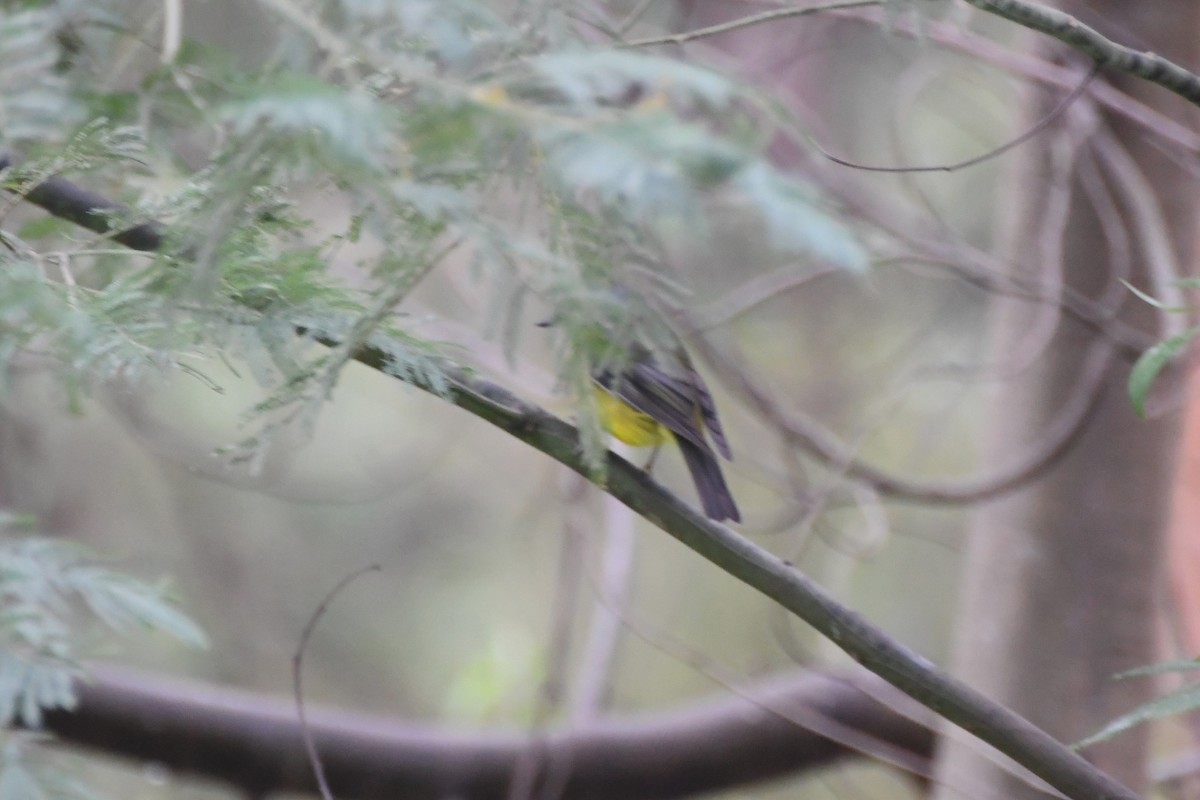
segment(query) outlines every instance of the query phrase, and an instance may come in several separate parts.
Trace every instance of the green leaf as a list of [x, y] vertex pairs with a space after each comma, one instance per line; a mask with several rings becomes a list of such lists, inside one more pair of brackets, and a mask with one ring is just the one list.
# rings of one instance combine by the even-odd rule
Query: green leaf
[[668, 214], [689, 218], [697, 216], [701, 190], [720, 184], [739, 171], [750, 158], [748, 154], [697, 125], [677, 121], [665, 114], [646, 112], [627, 117], [613, 124], [580, 132], [563, 132], [551, 129], [541, 132], [548, 160], [569, 193], [585, 193], [595, 196], [608, 206], [619, 207], [634, 219]]
[[1160, 718], [1182, 714], [1200, 707], [1200, 684], [1193, 684], [1179, 689], [1143, 705], [1131, 712], [1115, 719], [1098, 732], [1072, 745], [1073, 749], [1080, 749], [1095, 743], [1109, 739], [1118, 734], [1145, 722]]
[[116, 631], [125, 631], [135, 624], [150, 630], [165, 632], [193, 647], [199, 649], [207, 647], [207, 638], [197, 625], [171, 605], [161, 587], [150, 586], [130, 577], [100, 568], [78, 569], [74, 582], [82, 598], [96, 616]]
[[1159, 343], [1145, 352], [1137, 361], [1131, 371], [1127, 386], [1128, 394], [1136, 412], [1140, 417], [1145, 418], [1145, 400], [1152, 385], [1159, 374], [1183, 347], [1200, 333], [1200, 326], [1196, 326], [1178, 335]]
[[582, 52], [553, 53], [529, 59], [528, 65], [574, 106], [581, 107], [620, 103], [633, 85], [638, 87], [644, 95], [662, 91], [673, 103], [718, 108], [728, 105], [736, 96], [736, 86], [728, 77], [699, 66], [634, 52], [617, 50], [598, 50]]
[[849, 227], [820, 207], [814, 191], [779, 174], [764, 162], [758, 162], [741, 171], [733, 181], [764, 219], [771, 237], [777, 246], [821, 259], [844, 269], [860, 272], [865, 271], [869, 260], [866, 251]]
[[[1165, 305], [1163, 302], [1140, 290], [1127, 281], [1122, 278], [1121, 283], [1137, 297], [1152, 306], [1161, 310], [1171, 312], [1187, 312], [1197, 310], [1193, 307], [1187, 306], [1173, 307]], [[1183, 281], [1178, 281], [1178, 285], [1182, 286]]]
[[23, 223], [19, 231], [20, 238], [24, 240], [32, 240], [54, 236], [63, 236], [76, 231], [77, 227], [68, 221], [48, 215], [40, 217], [35, 217]]
[[[8, 725], [15, 717], [28, 727], [39, 727], [44, 710], [72, 707], [76, 700], [74, 682], [82, 673], [76, 658], [82, 612], [84, 608], [119, 633], [135, 625], [166, 632], [195, 647], [206, 645], [202, 631], [170, 603], [164, 590], [89, 562], [86, 549], [69, 543], [36, 537], [0, 541], [0, 725]], [[0, 524], [9, 531], [23, 527], [21, 518], [0, 513]]]
[[1114, 677], [1119, 680], [1137, 677], [1200, 669], [1200, 658], [1192, 658], [1151, 664], [1121, 672]]
[[374, 4], [399, 15], [407, 35], [417, 38], [431, 47], [438, 60], [456, 65], [467, 61], [480, 47], [498, 36], [504, 27], [502, 22], [486, 4], [469, 0], [406, 0], [402, 3], [370, 1], [364, 5]]
[[77, 701], [72, 682], [82, 674], [82, 670], [72, 664], [58, 663], [33, 657], [26, 658], [4, 647], [0, 647], [0, 725], [7, 727], [17, 720], [30, 729], [40, 728], [43, 710], [75, 708]]
[[131, 122], [136, 120], [140, 99], [137, 93], [130, 91], [98, 92], [94, 91], [85, 91], [80, 94], [81, 99], [86, 103], [92, 116], [105, 118], [113, 120]]
[[61, 11], [50, 9], [30, 9], [14, 12], [7, 3], [4, 12], [0, 14], [0, 101], [0, 119], [3, 123], [2, 137], [5, 143], [10, 144], [15, 140], [23, 140], [22, 145], [34, 143], [60, 143], [65, 132], [69, 131], [83, 119], [83, 108], [73, 97], [68, 83], [55, 67], [58, 53], [55, 38], [59, 28]]
[[389, 112], [364, 91], [350, 91], [304, 75], [285, 74], [274, 77], [266, 86], [256, 87], [243, 101], [226, 106], [225, 115], [236, 134], [246, 137], [262, 127], [317, 153], [326, 152], [346, 162], [372, 166], [383, 162], [387, 154]]

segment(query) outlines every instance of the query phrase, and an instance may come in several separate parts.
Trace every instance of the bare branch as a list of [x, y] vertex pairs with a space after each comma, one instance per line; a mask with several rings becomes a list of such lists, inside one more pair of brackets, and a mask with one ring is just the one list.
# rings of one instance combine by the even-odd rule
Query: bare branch
[[670, 44], [679, 45], [689, 42], [785, 18], [805, 16], [818, 13], [883, 5], [881, 0], [841, 0], [812, 6], [788, 6], [759, 13], [698, 29], [679, 33], [626, 41], [621, 45], [630, 48]]
[[1141, 52], [1112, 41], [1070, 15], [1054, 9], [1024, 0], [966, 0], [967, 3], [983, 11], [1006, 19], [1027, 28], [1049, 35], [1085, 54], [1101, 67], [1135, 76], [1163, 87], [1196, 105], [1200, 105], [1200, 77], [1169, 60], [1151, 52]]
[[655, 0], [640, 0], [638, 3], [615, 28], [615, 32], [619, 35], [623, 35], [633, 28], [650, 7]]
[[1054, 108], [1019, 135], [987, 151], [972, 157], [952, 163], [918, 166], [886, 166], [862, 164], [839, 157], [831, 153], [810, 137], [808, 141], [826, 158], [836, 164], [861, 171], [893, 173], [953, 172], [980, 164], [1004, 154], [1028, 141], [1043, 131], [1053, 122], [1061, 116], [1067, 108], [1084, 93], [1098, 71], [1098, 67], [1094, 65], [1083, 78]]
[[[996, 66], [1014, 75], [1069, 90], [1077, 81], [1077, 70], [1053, 63], [1026, 52], [1013, 50], [955, 24], [922, 20], [919, 26], [903, 18], [889, 19], [890, 30], [909, 37], [926, 39]], [[1140, 127], [1147, 133], [1191, 153], [1200, 152], [1200, 134], [1104, 81], [1092, 81], [1087, 92], [1096, 102]], [[845, 10], [828, 12], [836, 18], [873, 25], [882, 25], [881, 15], [867, 10]]]
[[[1095, 154], [1112, 177], [1112, 184], [1121, 191], [1125, 214], [1135, 225], [1136, 241], [1140, 244], [1146, 270], [1154, 281], [1151, 292], [1169, 306], [1178, 307], [1186, 304], [1184, 293], [1177, 283], [1185, 274], [1172, 241], [1171, 232], [1160, 198], [1135, 159], [1111, 131], [1103, 131], [1097, 138], [1094, 148]], [[1161, 311], [1159, 315], [1160, 327], [1159, 336], [1165, 339], [1183, 334], [1188, 326], [1188, 315]]]
[[735, 362], [745, 361], [727, 356], [701, 337], [692, 341], [698, 353], [720, 373], [733, 383], [735, 390], [763, 419], [788, 441], [849, 478], [862, 483], [889, 497], [929, 503], [961, 504], [978, 502], [1005, 494], [1031, 480], [1060, 458], [1083, 429], [1102, 396], [1098, 386], [1112, 361], [1112, 349], [1104, 342], [1085, 360], [1076, 392], [1065, 402], [1040, 438], [1039, 445], [1013, 464], [981, 476], [953, 481], [915, 480], [905, 478], [864, 462], [834, 434], [812, 419], [784, 412]]
[[292, 660], [294, 702], [306, 753], [320, 794], [324, 800], [333, 800], [333, 796], [328, 784], [324, 768], [308, 722], [302, 682], [303, 657], [317, 623], [325, 613], [335, 597], [349, 584], [369, 571], [381, 571], [381, 565], [372, 564], [354, 571], [344, 577], [329, 591], [310, 617], [303, 630]]
[[[163, 248], [166, 229], [161, 224], [154, 222], [144, 223], [125, 230], [116, 231], [109, 215], [128, 211], [122, 204], [64, 179], [55, 177], [47, 180], [25, 192], [22, 198], [54, 215], [99, 234], [113, 234], [113, 240], [134, 250], [150, 252]], [[7, 153], [0, 153], [0, 171], [17, 164], [20, 158]]]
[[[858, 754], [792, 722], [788, 714], [817, 716], [928, 760], [935, 737], [928, 726], [893, 711], [884, 702], [896, 691], [868, 673], [856, 672], [853, 678], [804, 673], [742, 689], [746, 697], [721, 696], [671, 710], [625, 718], [605, 718], [573, 731], [549, 733], [536, 740], [548, 764], [559, 763], [569, 752], [572, 766], [562, 799], [678, 797], [740, 785], [826, 764]], [[291, 702], [252, 693], [103, 666], [92, 668], [93, 680], [80, 688], [81, 703], [75, 711], [49, 713], [45, 727], [60, 740], [110, 755], [162, 764], [177, 773], [221, 781], [255, 796], [267, 792], [313, 792], [316, 788]], [[345, 796], [433, 800], [450, 796], [495, 800], [505, 797], [512, 771], [531, 745], [531, 739], [519, 732], [492, 733], [456, 732], [385, 717], [312, 708], [307, 718], [332, 789]]]

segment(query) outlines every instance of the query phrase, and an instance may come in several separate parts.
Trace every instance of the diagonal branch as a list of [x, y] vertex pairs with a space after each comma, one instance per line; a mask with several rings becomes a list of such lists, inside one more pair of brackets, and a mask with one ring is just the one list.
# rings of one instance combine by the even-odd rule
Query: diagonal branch
[[[1069, 90], [1076, 80], [1076, 69], [1048, 61], [1028, 52], [1008, 49], [999, 43], [951, 22], [940, 22], [923, 18], [917, 24], [901, 16], [886, 20], [890, 30], [915, 40], [935, 42], [950, 50], [970, 55], [974, 59], [991, 64], [1008, 73], [1047, 85]], [[1200, 152], [1200, 134], [1105, 81], [1092, 81], [1087, 92], [1095, 102], [1137, 125], [1147, 134], [1158, 138], [1187, 153]], [[882, 16], [869, 10], [831, 11], [834, 18], [879, 26], [885, 22]]]
[[[873, 672], [929, 708], [1001, 751], [1066, 795], [1077, 800], [1136, 800], [1135, 794], [1026, 719], [954, 679], [829, 595], [820, 585], [788, 563], [730, 529], [704, 517], [655, 482], [645, 472], [611, 452], [607, 456], [604, 489], [640, 515], [718, 567], [788, 609]], [[447, 391], [413, 376], [410, 385], [438, 395], [548, 455], [594, 482], [599, 482], [584, 459], [578, 429], [493, 383], [462, 374], [455, 374]], [[68, 213], [91, 229], [111, 234], [111, 218], [80, 208], [67, 209], [64, 197], [26, 194], [54, 213]], [[388, 352], [367, 344], [354, 350], [352, 358], [371, 368], [395, 375]], [[337, 346], [341, 343], [328, 337], [316, 336], [324, 345]], [[150, 240], [162, 241], [161, 233], [151, 232]], [[311, 331], [296, 327], [299, 333], [311, 335]]]
[[1151, 52], [1142, 52], [1114, 42], [1072, 16], [1058, 10], [1023, 0], [964, 0], [969, 4], [983, 11], [1003, 18], [1029, 29], [1046, 34], [1089, 56], [1096, 64], [1103, 68], [1136, 76], [1163, 87], [1196, 105], [1200, 105], [1200, 77], [1169, 60]]

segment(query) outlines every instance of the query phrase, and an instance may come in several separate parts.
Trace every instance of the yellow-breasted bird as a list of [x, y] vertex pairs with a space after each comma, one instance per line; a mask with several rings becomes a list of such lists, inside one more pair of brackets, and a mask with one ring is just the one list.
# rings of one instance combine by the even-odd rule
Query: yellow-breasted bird
[[729, 460], [731, 452], [718, 418], [712, 396], [681, 344], [668, 350], [655, 352], [635, 341], [629, 343], [628, 357], [619, 368], [593, 371], [600, 422], [617, 439], [633, 446], [660, 446], [671, 437], [675, 439], [693, 479], [705, 514], [716, 521], [731, 520], [740, 521], [740, 513], [726, 483], [709, 437], [718, 452]]

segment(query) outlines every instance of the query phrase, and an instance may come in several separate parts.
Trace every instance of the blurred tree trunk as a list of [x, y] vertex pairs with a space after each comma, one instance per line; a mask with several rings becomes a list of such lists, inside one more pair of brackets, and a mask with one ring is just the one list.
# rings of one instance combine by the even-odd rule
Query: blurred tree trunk
[[[1155, 602], [1164, 581], [1162, 558], [1179, 432], [1176, 415], [1147, 422], [1137, 419], [1123, 390], [1130, 365], [1117, 357], [1103, 360], [1101, 336], [1062, 316], [1032, 365], [999, 380], [988, 425], [988, 460], [1002, 463], [1036, 443], [1057, 409], [1088, 382], [1087, 371], [1100, 364], [1099, 405], [1072, 449], [1029, 487], [977, 510], [969, 540], [953, 669], [963, 679], [1068, 742], [1079, 739], [1152, 696], [1150, 681], [1112, 681], [1113, 673], [1155, 660]], [[1023, 148], [1013, 184], [1006, 241], [1013, 270], [1051, 286], [1057, 280], [1093, 298], [1121, 300], [1120, 318], [1152, 332], [1160, 322], [1151, 307], [1130, 297], [1115, 280], [1120, 277], [1156, 292], [1170, 266], [1152, 254], [1155, 236], [1170, 247], [1185, 270], [1190, 267], [1197, 210], [1196, 178], [1164, 153], [1145, 131], [1104, 114], [1090, 120], [1081, 108]], [[1063, 9], [1120, 41], [1195, 67], [1200, 50], [1200, 5], [1193, 0], [1132, 3], [1119, 0], [1061, 3]], [[1017, 798], [1043, 795], [982, 745], [957, 731], [942, 741], [938, 777], [943, 797]], [[991, 364], [1004, 371], [1032, 357], [1039, 308], [998, 298]], [[1147, 733], [1142, 727], [1085, 752], [1097, 765], [1138, 792], [1144, 792]], [[1177, 117], [1194, 112], [1155, 86], [1101, 75], [1144, 102]], [[1123, 265], [1113, 236], [1118, 227], [1128, 232], [1131, 257]], [[1096, 191], [1097, 167], [1116, 202], [1107, 212]], [[1064, 51], [1041, 36], [1036, 43], [1052, 54]], [[1056, 102], [1044, 96], [1035, 117]]]

